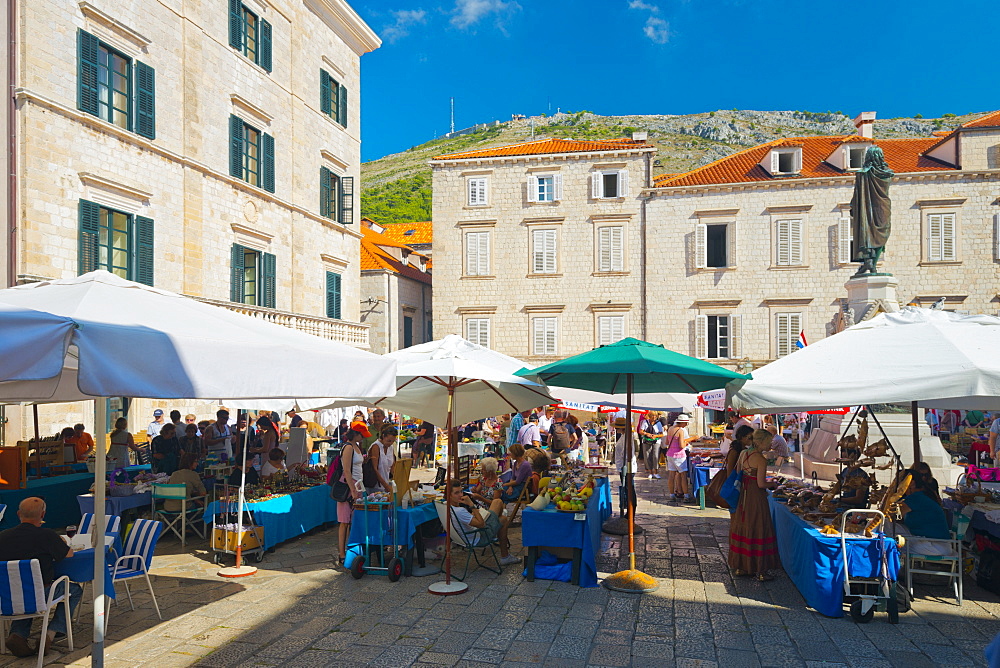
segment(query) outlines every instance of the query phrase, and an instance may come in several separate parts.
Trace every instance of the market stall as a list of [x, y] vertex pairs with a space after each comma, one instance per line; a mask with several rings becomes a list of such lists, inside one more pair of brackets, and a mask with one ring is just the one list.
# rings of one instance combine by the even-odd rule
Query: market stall
[[607, 477], [595, 478], [594, 491], [583, 512], [566, 512], [558, 510], [553, 503], [541, 511], [526, 506], [522, 512], [522, 544], [528, 548], [527, 579], [533, 582], [535, 575], [535, 562], [542, 547], [567, 548], [574, 550], [571, 582], [582, 587], [598, 586], [596, 558], [600, 546], [601, 526], [612, 514], [610, 485]]
[[[48, 528], [60, 528], [77, 522], [80, 518], [76, 501], [77, 496], [88, 492], [93, 484], [95, 477], [93, 473], [77, 473], [65, 475], [28, 480], [25, 488], [0, 490], [0, 503], [15, 511], [22, 500], [29, 497], [37, 496], [45, 499], [47, 507], [45, 521]], [[0, 524], [0, 529], [12, 528], [19, 523], [16, 512], [6, 512]]]
[[[810, 607], [829, 617], [843, 617], [844, 579], [844, 561], [840, 536], [824, 535], [815, 527], [794, 514], [782, 503], [770, 497], [769, 503], [782, 565]], [[900, 554], [896, 542], [889, 537], [873, 540], [863, 537], [847, 538], [848, 558], [852, 576], [865, 577], [877, 577], [880, 568], [883, 549], [888, 562], [888, 575], [891, 580], [898, 579], [900, 568]]]

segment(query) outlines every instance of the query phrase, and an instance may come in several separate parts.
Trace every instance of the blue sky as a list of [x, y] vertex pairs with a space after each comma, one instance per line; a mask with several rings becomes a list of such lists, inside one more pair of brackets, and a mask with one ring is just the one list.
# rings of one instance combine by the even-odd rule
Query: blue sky
[[858, 2], [798, 0], [351, 0], [356, 10], [383, 39], [383, 47], [362, 58], [362, 153], [365, 161], [403, 150], [449, 131], [449, 98], [454, 96], [456, 129], [496, 119], [509, 120], [512, 113], [534, 114], [586, 110], [601, 114], [679, 114], [722, 109], [841, 111], [852, 116], [862, 110], [876, 110], [880, 118], [994, 110], [1000, 108], [1000, 73], [993, 54], [1000, 29], [1000, 4], [993, 0], [870, 0]]

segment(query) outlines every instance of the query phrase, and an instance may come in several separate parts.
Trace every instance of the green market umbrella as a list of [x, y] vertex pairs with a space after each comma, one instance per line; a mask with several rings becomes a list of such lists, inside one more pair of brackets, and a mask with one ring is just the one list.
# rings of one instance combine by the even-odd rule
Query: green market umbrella
[[[625, 441], [626, 489], [632, 491], [634, 473], [631, 469], [633, 430], [631, 420], [632, 395], [636, 393], [675, 392], [698, 392], [723, 388], [731, 380], [749, 380], [750, 376], [737, 373], [706, 361], [671, 351], [662, 346], [631, 338], [626, 338], [616, 343], [608, 345], [533, 369], [520, 369], [515, 375], [542, 381], [551, 385], [616, 394], [625, 392], [627, 396]], [[626, 504], [628, 513], [630, 569], [606, 577], [604, 585], [612, 589], [634, 592], [650, 592], [658, 587], [656, 580], [635, 568], [634, 535], [635, 530], [633, 506], [630, 499]]]

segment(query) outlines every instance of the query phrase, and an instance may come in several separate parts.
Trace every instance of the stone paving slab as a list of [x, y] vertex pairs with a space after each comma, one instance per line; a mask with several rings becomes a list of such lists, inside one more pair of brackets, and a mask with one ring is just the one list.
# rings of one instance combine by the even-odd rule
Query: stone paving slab
[[[204, 543], [181, 550], [178, 541], [163, 538], [155, 556], [152, 580], [164, 618], [159, 620], [141, 586], [134, 593], [136, 611], [129, 610], [127, 601], [111, 608], [105, 666], [135, 666], [227, 668], [238, 666], [535, 666], [647, 666], [688, 668], [795, 666], [803, 668], [869, 668], [984, 665], [982, 649], [1000, 630], [1000, 599], [967, 579], [965, 605], [957, 607], [947, 587], [918, 587], [914, 609], [892, 627], [881, 613], [868, 625], [856, 625], [850, 618], [828, 619], [806, 607], [796, 588], [783, 574], [767, 584], [730, 576], [726, 567], [728, 512], [675, 503], [665, 497], [665, 481], [637, 480], [640, 501], [637, 521], [646, 531], [635, 538], [637, 565], [661, 579], [657, 592], [640, 596], [547, 581], [526, 582], [515, 565], [497, 575], [478, 568], [468, 575], [469, 592], [453, 597], [431, 596], [425, 588], [439, 576], [388, 581], [384, 576], [368, 575], [358, 581], [332, 565], [337, 539], [336, 527], [322, 528], [283, 545], [267, 555], [255, 577], [222, 581]], [[90, 605], [74, 627], [78, 650], [51, 652], [47, 665], [89, 665]], [[627, 540], [604, 534], [597, 567], [604, 574], [627, 566]], [[28, 668], [34, 661], [2, 655], [0, 665]], [[521, 553], [518, 529], [512, 531], [515, 553]]]

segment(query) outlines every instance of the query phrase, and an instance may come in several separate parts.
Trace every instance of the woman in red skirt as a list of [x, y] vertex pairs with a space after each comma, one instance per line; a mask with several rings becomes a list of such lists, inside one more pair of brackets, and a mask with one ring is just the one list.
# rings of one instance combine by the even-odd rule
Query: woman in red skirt
[[766, 489], [775, 485], [766, 481], [767, 461], [762, 453], [769, 450], [773, 437], [767, 430], [759, 429], [753, 433], [753, 445], [741, 453], [736, 465], [743, 473], [740, 498], [736, 511], [731, 514], [730, 547], [728, 563], [735, 575], [751, 575], [762, 581], [772, 579], [768, 572], [779, 567], [779, 558], [774, 528], [769, 509]]

